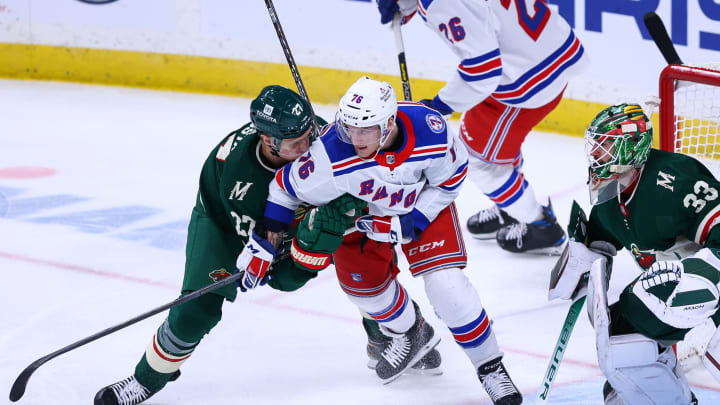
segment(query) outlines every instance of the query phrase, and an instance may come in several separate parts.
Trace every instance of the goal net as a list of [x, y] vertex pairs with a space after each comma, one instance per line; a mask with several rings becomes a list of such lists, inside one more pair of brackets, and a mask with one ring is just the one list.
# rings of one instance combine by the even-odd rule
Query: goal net
[[[670, 65], [663, 70], [660, 77], [660, 149], [681, 153], [695, 157], [706, 165], [716, 177], [720, 177], [720, 63], [697, 65]], [[677, 356], [686, 371], [702, 364], [702, 357], [706, 346], [716, 328], [710, 319], [688, 333], [683, 341], [676, 346]]]

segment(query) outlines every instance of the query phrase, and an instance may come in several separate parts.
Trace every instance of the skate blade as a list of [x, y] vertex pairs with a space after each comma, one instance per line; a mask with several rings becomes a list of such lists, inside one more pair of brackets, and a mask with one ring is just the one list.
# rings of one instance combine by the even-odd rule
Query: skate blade
[[438, 345], [441, 339], [438, 335], [434, 335], [430, 341], [420, 350], [418, 352], [408, 364], [405, 368], [396, 374], [385, 380], [381, 380], [384, 385], [386, 385], [394, 381], [409, 370], [415, 363], [424, 357], [427, 353]]
[[[430, 368], [422, 368], [412, 367], [406, 371], [405, 374], [410, 375], [433, 376], [438, 376], [443, 374], [443, 370], [442, 367]], [[375, 370], [378, 360], [369, 359], [367, 365], [368, 369]]]
[[560, 256], [564, 249], [566, 243], [562, 243], [562, 244], [545, 248], [535, 249], [526, 251], [521, 253], [538, 255], [555, 256]]
[[494, 240], [496, 239], [497, 231], [489, 233], [480, 233], [476, 234], [470, 233], [471, 237], [478, 240]]

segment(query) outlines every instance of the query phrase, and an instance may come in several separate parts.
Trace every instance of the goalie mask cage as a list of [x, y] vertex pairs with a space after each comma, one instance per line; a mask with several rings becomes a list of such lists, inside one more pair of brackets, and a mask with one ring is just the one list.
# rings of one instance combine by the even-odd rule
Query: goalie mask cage
[[[692, 156], [704, 163], [716, 177], [720, 177], [720, 62], [698, 65], [669, 65], [660, 74], [660, 148], [666, 151], [681, 153]], [[684, 370], [688, 371], [700, 366], [705, 348], [715, 329], [713, 322], [709, 319], [704, 323], [694, 328], [675, 347], [678, 359]]]
[[660, 78], [660, 148], [667, 151], [677, 152], [692, 156], [703, 162], [717, 177], [720, 173], [720, 62], [700, 65], [669, 65], [662, 72]]

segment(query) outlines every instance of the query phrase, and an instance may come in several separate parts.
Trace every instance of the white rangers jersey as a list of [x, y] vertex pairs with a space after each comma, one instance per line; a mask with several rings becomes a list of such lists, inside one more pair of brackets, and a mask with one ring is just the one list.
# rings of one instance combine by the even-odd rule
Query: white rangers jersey
[[582, 45], [567, 22], [560, 16], [550, 10], [543, 0], [418, 0], [419, 13], [431, 30], [437, 32], [461, 60], [457, 70], [439, 94], [440, 99], [456, 111], [466, 111], [490, 96], [505, 104], [518, 107], [535, 108], [545, 105], [557, 97], [566, 85], [569, 79], [586, 61]]
[[326, 126], [320, 139], [313, 143], [306, 154], [278, 170], [271, 185], [265, 215], [270, 220], [288, 224], [292, 221], [295, 209], [303, 201], [315, 205], [323, 205], [346, 193], [368, 202], [370, 215], [387, 216], [411, 214], [416, 228], [423, 230], [456, 198], [467, 173], [467, 152], [448, 128], [444, 119], [434, 111], [419, 103], [399, 102], [396, 122], [405, 142], [398, 151], [380, 151], [373, 160], [364, 160], [358, 157], [353, 146], [339, 139], [334, 124]]

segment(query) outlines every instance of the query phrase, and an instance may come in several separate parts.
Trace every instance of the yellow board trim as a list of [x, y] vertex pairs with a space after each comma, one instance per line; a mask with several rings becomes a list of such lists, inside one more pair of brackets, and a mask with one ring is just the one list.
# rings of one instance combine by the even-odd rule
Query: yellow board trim
[[[287, 65], [272, 63], [182, 55], [99, 49], [8, 43], [0, 43], [0, 77], [19, 79], [52, 80], [204, 93], [253, 98], [268, 84], [279, 84], [295, 89], [295, 84]], [[298, 66], [299, 71], [310, 98], [314, 103], [334, 105], [346, 90], [359, 76], [364, 75], [390, 82], [397, 90], [402, 88], [399, 76], [305, 66]], [[598, 103], [568, 99], [563, 99], [555, 110], [534, 129], [582, 137], [587, 125], [605, 105]], [[415, 78], [410, 80], [414, 99], [432, 98], [445, 84], [441, 81]]]

